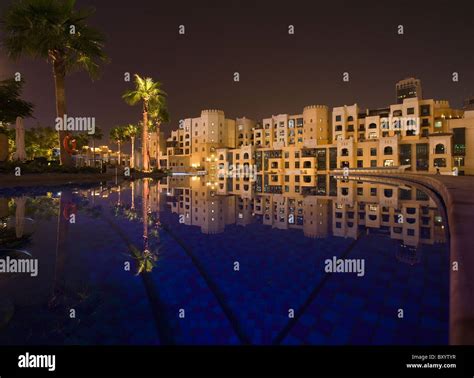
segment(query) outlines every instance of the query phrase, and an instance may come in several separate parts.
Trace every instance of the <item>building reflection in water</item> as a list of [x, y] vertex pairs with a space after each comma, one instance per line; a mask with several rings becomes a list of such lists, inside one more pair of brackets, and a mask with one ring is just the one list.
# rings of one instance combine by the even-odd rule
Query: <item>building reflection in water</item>
[[[227, 179], [218, 183], [207, 182], [205, 177], [173, 176], [150, 188], [149, 204], [152, 211], [158, 211], [164, 200], [169, 209], [179, 216], [180, 222], [186, 225], [199, 227], [203, 233], [212, 234], [224, 232], [226, 225], [234, 224], [244, 226], [257, 222], [279, 229], [300, 229], [306, 237], [321, 238], [332, 236], [356, 239], [363, 233], [374, 233], [383, 234], [400, 241], [401, 248], [397, 256], [400, 260], [413, 264], [420, 260], [415, 251], [422, 244], [445, 243], [447, 231], [435, 201], [419, 189], [407, 186], [366, 182], [337, 180], [330, 176], [318, 177], [318, 187], [308, 189], [303, 193], [298, 193], [288, 185], [285, 193], [257, 192], [254, 186], [239, 186]], [[166, 198], [160, 198], [159, 192], [165, 193]]]

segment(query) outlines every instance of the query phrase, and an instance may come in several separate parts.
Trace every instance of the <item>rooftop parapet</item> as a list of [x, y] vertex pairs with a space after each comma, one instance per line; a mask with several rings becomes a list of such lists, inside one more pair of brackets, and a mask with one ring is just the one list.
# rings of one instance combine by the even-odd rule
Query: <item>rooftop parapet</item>
[[201, 111], [201, 115], [208, 114], [222, 114], [223, 116], [224, 112], [223, 110], [215, 109], [206, 109]]
[[324, 105], [308, 105], [303, 108], [304, 111], [312, 109], [320, 109], [327, 110], [329, 109], [328, 106]]

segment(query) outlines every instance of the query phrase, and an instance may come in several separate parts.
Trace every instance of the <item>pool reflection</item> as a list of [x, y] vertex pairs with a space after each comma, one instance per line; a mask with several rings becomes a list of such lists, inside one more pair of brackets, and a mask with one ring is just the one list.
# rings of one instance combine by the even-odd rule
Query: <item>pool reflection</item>
[[[40, 273], [37, 280], [17, 275], [0, 274], [0, 287], [8, 294], [0, 305], [0, 344], [376, 344], [442, 344], [448, 341], [448, 312], [449, 262], [445, 216], [436, 199], [417, 188], [393, 183], [337, 181], [327, 176], [325, 184], [299, 194], [293, 186], [284, 193], [237, 187], [229, 182], [219, 185], [204, 178], [169, 177], [159, 182], [148, 179], [89, 187], [64, 187], [55, 189], [11, 190], [0, 197], [0, 235], [2, 255], [10, 249], [22, 249], [40, 261]], [[324, 269], [325, 261], [332, 259], [365, 259], [366, 276], [328, 274]], [[404, 309], [405, 320], [396, 317], [400, 309]]]

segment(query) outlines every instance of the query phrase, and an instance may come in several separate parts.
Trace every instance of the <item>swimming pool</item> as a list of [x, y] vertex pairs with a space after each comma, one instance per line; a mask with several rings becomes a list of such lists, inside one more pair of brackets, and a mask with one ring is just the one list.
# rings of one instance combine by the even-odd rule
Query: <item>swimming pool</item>
[[0, 303], [0, 343], [4, 345], [65, 345], [251, 344], [334, 345], [449, 344], [449, 252], [445, 222], [435, 200], [416, 188], [374, 182], [338, 181], [334, 190], [302, 195], [258, 192], [246, 193], [223, 192], [206, 183], [206, 178], [183, 177], [157, 181], [147, 180], [90, 186], [24, 189], [1, 189], [0, 194], [1, 258], [11, 257], [38, 260], [38, 274], [0, 273], [0, 284], [3, 294]]

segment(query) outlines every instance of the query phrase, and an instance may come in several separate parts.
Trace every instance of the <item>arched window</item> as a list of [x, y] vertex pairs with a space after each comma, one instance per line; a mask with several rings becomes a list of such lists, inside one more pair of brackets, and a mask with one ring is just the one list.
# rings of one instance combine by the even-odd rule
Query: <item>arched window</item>
[[311, 168], [311, 161], [304, 161], [303, 164], [303, 168]]
[[384, 149], [384, 155], [392, 155], [393, 153], [393, 148], [390, 146], [386, 146]]
[[220, 153], [219, 160], [224, 160], [224, 156], [225, 155], [221, 154]]
[[376, 129], [377, 127], [378, 126], [374, 123], [370, 123], [368, 128], [371, 129]]
[[341, 151], [341, 156], [349, 156], [349, 152], [347, 148], [343, 148]]
[[249, 159], [249, 155], [246, 151], [243, 156], [244, 159]]
[[435, 154], [445, 154], [445, 148], [444, 144], [443, 144], [440, 143], [435, 146]]
[[393, 190], [391, 189], [384, 189], [384, 196], [387, 198], [391, 198], [393, 194]]
[[353, 117], [351, 116], [350, 115], [347, 119], [348, 123], [349, 122], [353, 121]]

